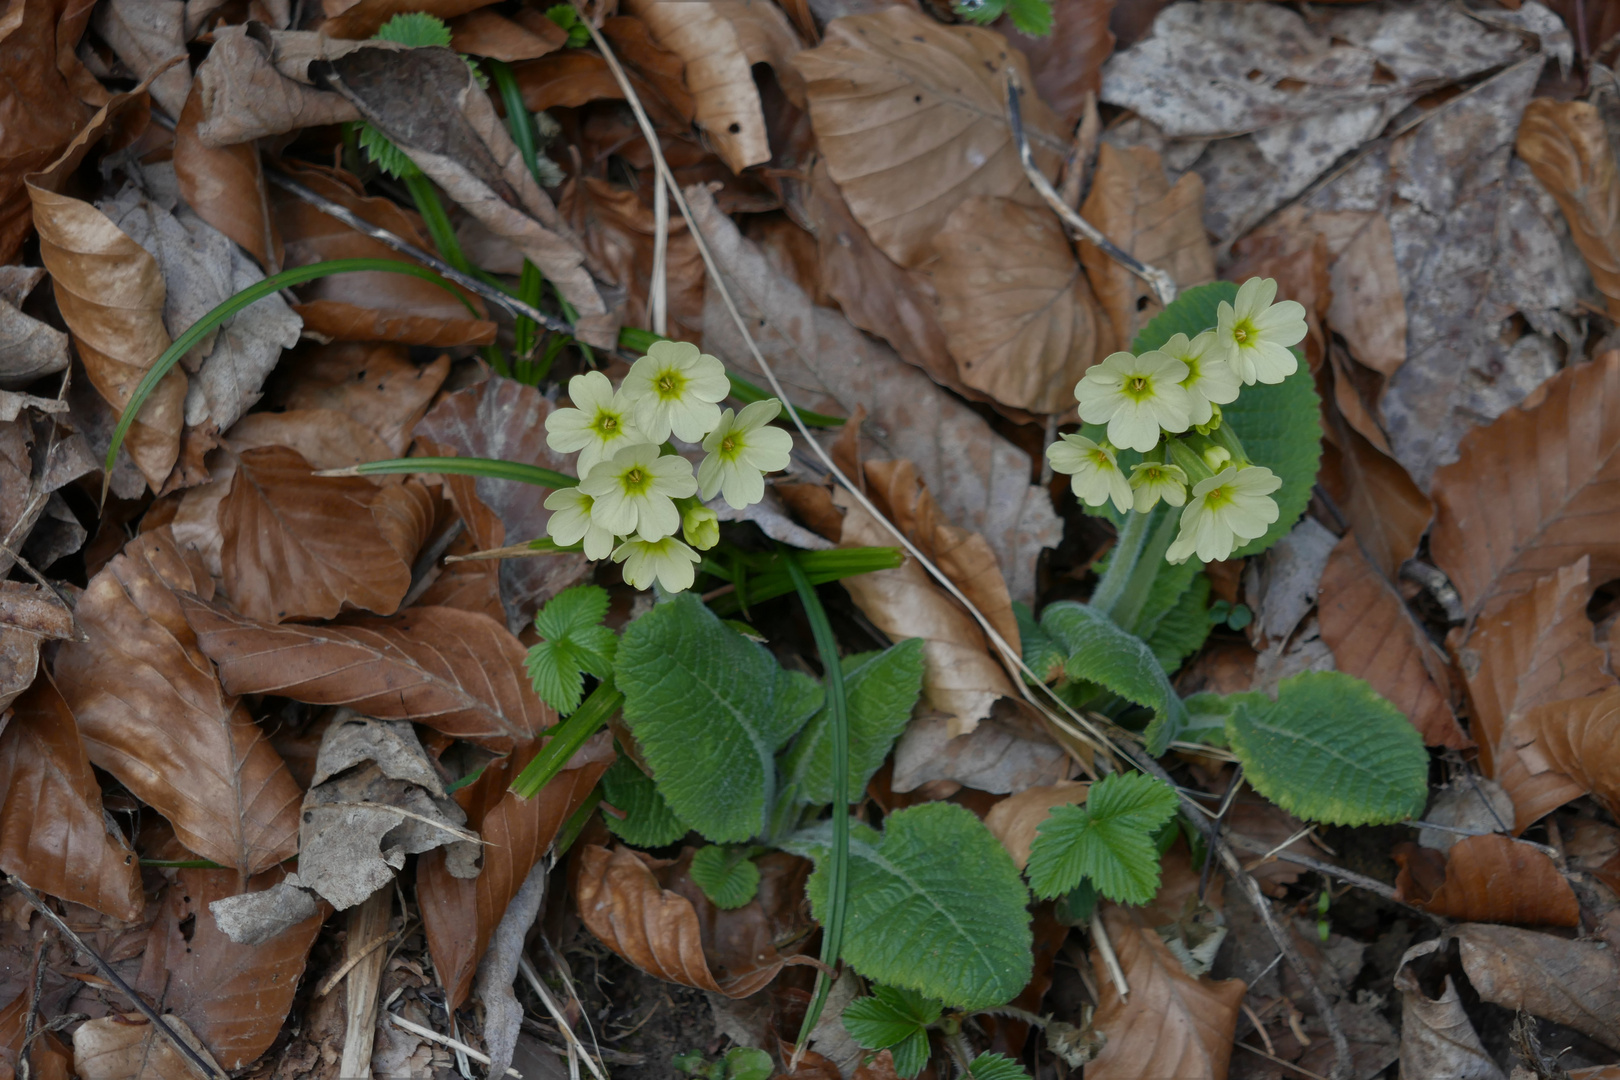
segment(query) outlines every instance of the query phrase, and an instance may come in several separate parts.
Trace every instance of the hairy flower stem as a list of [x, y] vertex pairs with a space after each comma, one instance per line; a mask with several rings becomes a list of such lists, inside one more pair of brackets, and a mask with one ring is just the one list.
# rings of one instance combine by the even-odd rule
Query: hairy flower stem
[[1147, 514], [1129, 513], [1107, 568], [1089, 604], [1106, 614], [1120, 627], [1134, 633], [1153, 584], [1163, 567], [1165, 553], [1176, 536], [1179, 512], [1162, 505]]

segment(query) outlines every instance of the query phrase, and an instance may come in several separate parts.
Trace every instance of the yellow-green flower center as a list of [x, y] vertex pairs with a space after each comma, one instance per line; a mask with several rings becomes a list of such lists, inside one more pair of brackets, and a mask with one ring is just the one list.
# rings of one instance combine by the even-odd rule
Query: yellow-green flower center
[[1235, 341], [1242, 345], [1258, 332], [1251, 322], [1245, 320], [1234, 325], [1232, 333]]
[[1153, 381], [1151, 377], [1143, 375], [1134, 375], [1124, 380], [1122, 390], [1126, 396], [1138, 402], [1154, 396]]
[[720, 441], [719, 451], [722, 456], [728, 458], [735, 458], [742, 447], [741, 440], [734, 434], [729, 434]]
[[621, 475], [621, 483], [626, 495], [637, 495], [644, 494], [651, 488], [653, 479], [652, 474], [641, 466], [634, 466]]
[[685, 376], [677, 369], [669, 368], [660, 372], [654, 382], [655, 389], [661, 398], [668, 399], [679, 398], [683, 393], [687, 383]]
[[1228, 485], [1221, 485], [1212, 489], [1203, 496], [1205, 508], [1210, 511], [1219, 511], [1235, 503], [1235, 491]]
[[599, 437], [605, 441], [618, 437], [621, 433], [621, 416], [603, 411], [597, 413], [592, 425]]

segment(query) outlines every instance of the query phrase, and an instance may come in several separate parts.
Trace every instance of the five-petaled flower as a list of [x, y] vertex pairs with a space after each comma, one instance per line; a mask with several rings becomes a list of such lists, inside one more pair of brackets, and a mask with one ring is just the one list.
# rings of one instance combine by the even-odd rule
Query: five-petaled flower
[[1088, 423], [1107, 424], [1107, 439], [1113, 445], [1147, 452], [1158, 444], [1161, 429], [1179, 434], [1189, 427], [1190, 406], [1188, 394], [1180, 384], [1189, 372], [1186, 364], [1159, 351], [1148, 351], [1139, 356], [1117, 351], [1087, 370], [1075, 390], [1080, 417]]
[[1235, 372], [1220, 356], [1220, 350], [1215, 348], [1215, 333], [1206, 331], [1189, 340], [1185, 334], [1174, 334], [1159, 350], [1186, 365], [1189, 372], [1180, 384], [1188, 394], [1190, 427], [1209, 424], [1214, 414], [1213, 405], [1228, 404], [1239, 398], [1240, 382]]
[[648, 442], [662, 443], [673, 434], [684, 442], [699, 443], [720, 419], [719, 403], [731, 390], [722, 361], [703, 353], [692, 343], [666, 340], [653, 343], [645, 356], [635, 362], [621, 384], [621, 392], [635, 402], [636, 421]]
[[780, 402], [772, 399], [749, 404], [738, 414], [727, 408], [711, 433], [703, 439], [702, 446], [708, 453], [698, 468], [697, 476], [702, 498], [711, 499], [718, 491], [732, 509], [742, 509], [761, 500], [764, 495], [763, 474], [785, 468], [789, 461], [792, 445], [791, 434], [768, 425], [780, 412]]
[[611, 460], [599, 463], [579, 485], [579, 490], [592, 498], [591, 516], [593, 523], [620, 537], [636, 532], [643, 541], [657, 541], [675, 532], [680, 526], [680, 514], [672, 499], [695, 495], [696, 484], [690, 463], [684, 458], [674, 455], [660, 456], [660, 448], [648, 443], [619, 450]]
[[593, 522], [591, 515], [593, 498], [576, 487], [555, 489], [544, 501], [544, 506], [552, 512], [547, 522], [547, 534], [558, 544], [565, 547], [583, 541], [583, 551], [588, 559], [596, 560], [608, 557], [614, 547], [615, 539], [613, 533]]
[[1135, 466], [1128, 481], [1134, 493], [1134, 507], [1137, 512], [1147, 513], [1162, 499], [1171, 506], [1182, 506], [1186, 499], [1186, 476], [1183, 470], [1176, 465], [1151, 462], [1145, 462]]
[[671, 535], [656, 541], [634, 538], [620, 545], [613, 553], [613, 561], [623, 563], [623, 579], [634, 588], [643, 589], [650, 587], [655, 578], [667, 592], [678, 592], [689, 588], [695, 580], [695, 565], [701, 558], [691, 547]]
[[1234, 465], [1197, 484], [1181, 516], [1178, 536], [1166, 553], [1166, 560], [1179, 564], [1194, 554], [1206, 562], [1228, 559], [1238, 539], [1246, 541], [1260, 537], [1279, 516], [1279, 507], [1269, 495], [1281, 486], [1281, 480], [1268, 469], [1256, 466], [1241, 469]]
[[546, 417], [547, 443], [551, 449], [563, 453], [578, 451], [577, 474], [583, 479], [599, 461], [608, 459], [624, 447], [648, 441], [634, 421], [634, 403], [622, 389], [616, 392], [606, 375], [593, 371], [572, 377], [569, 383], [569, 397], [575, 407], [554, 410]]
[[1246, 385], [1279, 383], [1297, 370], [1297, 360], [1290, 347], [1302, 341], [1307, 333], [1304, 306], [1293, 300], [1272, 304], [1278, 288], [1275, 279], [1251, 278], [1241, 286], [1233, 303], [1221, 302], [1218, 308], [1218, 325], [1216, 331], [1216, 354], [1222, 356]]
[[1047, 455], [1054, 471], [1070, 475], [1073, 492], [1089, 506], [1098, 506], [1110, 499], [1121, 513], [1129, 511], [1133, 504], [1132, 488], [1118, 465], [1112, 448], [1106, 443], [1100, 444], [1078, 434], [1062, 434], [1058, 441], [1047, 447]]

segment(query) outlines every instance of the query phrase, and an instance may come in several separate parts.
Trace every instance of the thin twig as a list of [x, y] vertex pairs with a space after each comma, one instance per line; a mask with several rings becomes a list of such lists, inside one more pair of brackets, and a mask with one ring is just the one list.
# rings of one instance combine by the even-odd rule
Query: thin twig
[[591, 1054], [587, 1052], [539, 977], [535, 968], [526, 956], [519, 956], [519, 969], [556, 1023], [572, 1049], [577, 1048], [591, 1072], [599, 1080], [606, 1080], [604, 1073]]
[[201, 1074], [213, 1080], [228, 1080], [224, 1073], [217, 1071], [164, 1020], [162, 1016], [132, 988], [125, 981], [108, 962], [86, 944], [72, 928], [44, 903], [31, 888], [15, 875], [9, 875], [6, 880], [20, 892], [29, 903], [42, 914], [78, 949], [87, 956], [106, 979], [134, 1004], [137, 1010], [145, 1016]]
[[[430, 1028], [405, 1019], [392, 1012], [386, 1012], [387, 1016], [392, 1023], [404, 1030], [445, 1046], [475, 1061], [487, 1066], [491, 1064], [489, 1056], [460, 1041], [439, 1033]], [[504, 1074], [522, 1080], [522, 1074], [509, 1066]]]
[[1008, 108], [1011, 128], [1022, 165], [1028, 179], [1051, 209], [1072, 229], [1130, 272], [1148, 283], [1163, 306], [1168, 307], [1178, 295], [1178, 287], [1169, 273], [1162, 269], [1145, 264], [1113, 243], [1102, 232], [1071, 208], [1035, 164], [1022, 122], [1019, 98], [1022, 88], [1015, 69], [1009, 65], [1007, 69], [1008, 81]]
[[1091, 914], [1089, 928], [1105, 966], [1119, 993], [1122, 1002], [1128, 999], [1129, 985], [1122, 967], [1112, 946], [1111, 940], [1095, 906]]
[[[1242, 784], [1242, 766], [1240, 762], [1235, 768], [1227, 789], [1214, 819], [1214, 828], [1218, 832], [1235, 801], [1236, 796]], [[1197, 895], [1200, 902], [1203, 900], [1215, 861], [1214, 849], [1206, 852], [1201, 871]]]
[[1250, 1051], [1276, 1064], [1299, 1074], [1311, 1080], [1329, 1080], [1319, 1074], [1278, 1057], [1249, 1044], [1239, 1041], [1234, 1044]]

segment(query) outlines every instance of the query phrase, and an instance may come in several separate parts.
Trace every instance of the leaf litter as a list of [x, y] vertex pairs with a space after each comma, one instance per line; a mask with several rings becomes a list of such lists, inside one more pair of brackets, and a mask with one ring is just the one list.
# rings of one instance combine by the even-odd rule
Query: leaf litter
[[[22, 2], [0, 31], [0, 489], [0, 871], [43, 895], [167, 1030], [0, 882], [0, 1076], [187, 1076], [190, 1052], [233, 1076], [311, 1078], [368, 1057], [376, 1074], [458, 1075], [457, 1044], [540, 1075], [567, 1056], [595, 1075], [734, 1077], [756, 1051], [782, 1076], [850, 1076], [949, 1075], [1265, 1077], [1601, 1075], [1620, 1067], [1613, 950], [1620, 946], [1620, 692], [1608, 646], [1616, 601], [1620, 371], [1620, 25], [1582, 4], [1055, 0], [1053, 36], [1028, 34], [1028, 5], [721, 1], [551, 7], [531, 0], [234, 5]], [[622, 378], [651, 332], [693, 343], [755, 387], [779, 380], [796, 407], [835, 418], [747, 510], [712, 501], [724, 546], [698, 566], [714, 649], [677, 644], [592, 661], [624, 684], [626, 714], [599, 733], [575, 729], [525, 666], [543, 605], [583, 581], [603, 586], [608, 638], [658, 610], [611, 562], [535, 547], [559, 512], [543, 488], [463, 471], [352, 475], [386, 458], [498, 459], [572, 475], [545, 433], [585, 370]], [[1043, 464], [1056, 436], [1084, 432], [1067, 396], [1089, 368], [1151, 333], [1166, 300], [1110, 249], [1070, 231], [1070, 214], [1181, 290], [1266, 276], [1306, 309], [1299, 363], [1325, 446], [1290, 518], [1244, 559], [1166, 568], [1122, 609], [1109, 584], [1142, 543], [1110, 509], [1085, 507]], [[789, 599], [784, 558], [855, 559], [900, 537], [922, 555], [818, 579], [846, 677], [857, 817], [844, 973], [801, 1061], [792, 1048], [815, 995], [829, 837], [812, 812], [831, 800], [825, 654]], [[645, 689], [655, 671], [716, 658], [774, 681], [768, 694], [713, 691], [763, 757], [683, 784], [674, 778], [710, 707]], [[909, 1044], [856, 1043], [840, 1015], [873, 984], [906, 988], [922, 941], [962, 961], [933, 988], [952, 1012]], [[1013, 932], [1022, 880], [1070, 830], [1092, 828], [1158, 875], [1150, 905], [1123, 906], [1094, 847], [1081, 885], [1030, 906], [1037, 930]], [[161, 352], [214, 307], [271, 274], [336, 258], [469, 274], [446, 286], [376, 266], [301, 282], [231, 314], [155, 382], [103, 478], [114, 429]], [[1080, 807], [1146, 744], [1185, 796], [1179, 830], [1137, 833]], [[1058, 600], [1107, 605], [1170, 689], [1146, 694], [1109, 665], [1102, 638], [1065, 636]], [[1288, 762], [1281, 747], [1359, 756], [1360, 804]], [[445, 48], [372, 39], [392, 17], [442, 18]], [[1021, 134], [1061, 208], [1035, 190], [1016, 153]], [[664, 161], [683, 187], [689, 222], [659, 184]], [[551, 778], [532, 798], [511, 789], [542, 764]], [[1009, 76], [1024, 89], [1017, 132], [1006, 109]]]

